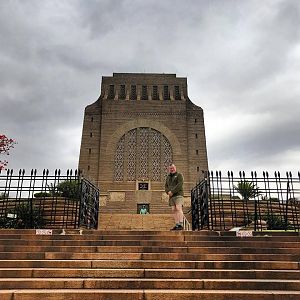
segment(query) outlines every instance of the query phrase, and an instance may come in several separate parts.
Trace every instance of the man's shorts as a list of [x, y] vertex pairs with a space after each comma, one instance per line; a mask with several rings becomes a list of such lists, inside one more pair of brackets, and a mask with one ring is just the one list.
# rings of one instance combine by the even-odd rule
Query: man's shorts
[[184, 200], [183, 196], [179, 196], [181, 195], [169, 198], [169, 206], [174, 206], [179, 204], [183, 205], [184, 204]]

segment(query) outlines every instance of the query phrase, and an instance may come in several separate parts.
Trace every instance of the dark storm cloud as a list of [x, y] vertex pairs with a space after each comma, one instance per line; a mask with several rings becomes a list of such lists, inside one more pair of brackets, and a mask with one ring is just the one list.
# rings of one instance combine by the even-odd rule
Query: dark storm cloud
[[260, 122], [255, 122], [255, 117], [249, 122], [249, 126], [245, 127], [242, 125], [243, 119], [239, 120], [241, 126], [240, 127], [237, 121], [236, 126], [238, 127], [236, 132], [232, 134], [230, 140], [223, 138], [218, 142], [216, 144], [217, 151], [222, 151], [222, 157], [228, 159], [233, 154], [231, 149], [235, 149], [235, 155], [245, 155], [249, 157], [258, 157], [268, 155], [283, 153], [287, 148], [293, 150], [300, 150], [300, 146], [297, 137], [299, 133], [300, 124], [300, 120], [280, 120], [280, 116], [278, 115], [278, 119], [272, 120], [268, 118]]
[[300, 37], [300, 2], [291, 0], [283, 1], [216, 1], [179, 1], [134, 0], [112, 1], [55, 0], [49, 1], [30, 0], [26, 1], [0, 1], [0, 119], [2, 132], [17, 139], [18, 143], [10, 158], [10, 167], [64, 168], [77, 167], [84, 107], [98, 99], [101, 76], [110, 75], [114, 72], [165, 72], [188, 77], [190, 99], [204, 109], [210, 168], [235, 168], [248, 167], [246, 162], [251, 161], [251, 167], [274, 166], [298, 166], [300, 162], [300, 142], [298, 138], [299, 119]]

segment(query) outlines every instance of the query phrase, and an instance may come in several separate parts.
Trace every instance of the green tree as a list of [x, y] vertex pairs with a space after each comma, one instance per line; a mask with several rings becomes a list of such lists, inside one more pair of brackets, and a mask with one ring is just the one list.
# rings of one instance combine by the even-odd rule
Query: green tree
[[59, 183], [56, 188], [58, 194], [64, 197], [72, 199], [80, 199], [80, 181], [76, 180], [67, 180]]

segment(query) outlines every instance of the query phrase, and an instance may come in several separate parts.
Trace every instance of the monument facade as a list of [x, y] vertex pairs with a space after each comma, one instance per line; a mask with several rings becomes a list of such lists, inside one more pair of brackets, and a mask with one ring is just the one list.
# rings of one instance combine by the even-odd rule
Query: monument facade
[[166, 205], [167, 201], [164, 191], [164, 183], [168, 165], [172, 162], [176, 163], [177, 168], [184, 176], [184, 190], [188, 206], [191, 188], [197, 183], [202, 175], [202, 170], [208, 170], [208, 165], [203, 110], [191, 102], [188, 96], [187, 79], [177, 77], [173, 74], [116, 73], [111, 76], [102, 76], [100, 99], [85, 108], [79, 163], [79, 167], [89, 179], [90, 177], [100, 188], [101, 194], [100, 205], [113, 210], [114, 206], [130, 212], [136, 212], [138, 207], [143, 204], [147, 204], [148, 209], [153, 212], [161, 206]]

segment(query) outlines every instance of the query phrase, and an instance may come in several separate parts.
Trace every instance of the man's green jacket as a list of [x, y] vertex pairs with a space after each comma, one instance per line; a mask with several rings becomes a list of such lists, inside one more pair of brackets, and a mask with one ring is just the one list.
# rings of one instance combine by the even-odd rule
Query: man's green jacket
[[176, 173], [171, 173], [167, 176], [165, 184], [165, 191], [167, 194], [170, 190], [172, 193], [172, 197], [181, 196], [183, 196], [183, 176], [181, 173], [175, 172]]

